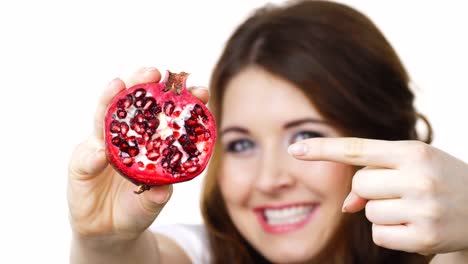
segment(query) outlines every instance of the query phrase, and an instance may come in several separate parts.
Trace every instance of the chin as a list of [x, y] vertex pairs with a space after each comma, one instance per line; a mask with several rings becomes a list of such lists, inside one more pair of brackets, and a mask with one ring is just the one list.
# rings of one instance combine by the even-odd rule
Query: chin
[[316, 248], [304, 247], [295, 247], [291, 245], [286, 246], [278, 248], [258, 249], [263, 255], [266, 258], [271, 262], [276, 263], [305, 263], [309, 262], [313, 259], [316, 254], [317, 250]]

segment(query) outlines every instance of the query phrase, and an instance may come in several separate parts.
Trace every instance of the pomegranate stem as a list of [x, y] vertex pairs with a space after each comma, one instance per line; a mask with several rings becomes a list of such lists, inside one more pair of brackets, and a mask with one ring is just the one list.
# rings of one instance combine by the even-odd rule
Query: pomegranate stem
[[166, 83], [165, 82], [165, 87], [163, 91], [166, 92], [170, 90], [174, 90], [174, 91], [178, 96], [185, 86], [185, 82], [189, 74], [185, 72], [175, 73], [168, 71], [168, 77]]
[[139, 194], [143, 193], [145, 191], [150, 189], [150, 186], [142, 184], [143, 185], [139, 185], [135, 191], [134, 192], [134, 193]]

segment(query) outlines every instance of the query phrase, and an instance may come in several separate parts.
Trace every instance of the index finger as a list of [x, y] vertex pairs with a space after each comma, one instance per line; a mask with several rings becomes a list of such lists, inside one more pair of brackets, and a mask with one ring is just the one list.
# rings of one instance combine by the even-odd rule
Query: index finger
[[369, 139], [350, 137], [343, 137], [341, 138], [313, 138], [304, 140], [294, 144], [289, 147], [288, 152], [295, 157], [302, 160], [314, 160], [333, 161], [352, 165], [384, 167], [391, 168], [396, 168], [401, 162], [402, 157], [401, 146], [398, 141], [392, 141]]
[[124, 82], [118, 78], [113, 80], [108, 86], [100, 97], [98, 105], [95, 113], [94, 120], [94, 134], [98, 139], [103, 140], [104, 135], [103, 130], [104, 122], [104, 118], [109, 104], [114, 96], [118, 93], [124, 89], [140, 83], [144, 83], [157, 82], [160, 80], [161, 76], [160, 72], [156, 68], [152, 67], [146, 68], [140, 68], [134, 73]]

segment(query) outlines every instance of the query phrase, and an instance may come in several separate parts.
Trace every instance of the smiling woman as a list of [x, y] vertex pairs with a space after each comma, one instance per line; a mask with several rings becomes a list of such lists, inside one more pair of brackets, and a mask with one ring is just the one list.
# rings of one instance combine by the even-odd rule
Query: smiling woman
[[[226, 209], [237, 230], [256, 248], [269, 258], [279, 262], [296, 261], [310, 258], [318, 254], [334, 234], [342, 219], [341, 206], [349, 190], [353, 171], [352, 166], [330, 162], [306, 162], [294, 159], [287, 152], [288, 145], [309, 137], [337, 137], [342, 135], [337, 129], [325, 124], [324, 119], [298, 88], [258, 67], [249, 67], [236, 75], [227, 85], [224, 97], [221, 129], [225, 128], [221, 139], [223, 160], [219, 174], [219, 187], [226, 205]], [[229, 130], [233, 127], [239, 127], [237, 131]], [[264, 100], [269, 93], [268, 100]]]
[[[434, 254], [445, 253], [458, 260], [450, 263], [468, 263], [468, 191], [468, 164], [431, 146], [431, 126], [415, 107], [408, 74], [390, 44], [376, 26], [366, 16], [345, 5], [326, 1], [296, 1], [282, 6], [269, 6], [259, 9], [240, 25], [228, 41], [212, 74], [210, 107], [220, 132], [204, 183], [201, 208], [205, 223], [196, 227], [180, 225], [159, 226], [153, 234], [149, 228], [169, 200], [172, 189], [171, 185], [155, 186], [139, 195], [133, 194], [134, 186], [110, 167], [102, 150], [102, 125], [105, 111], [115, 94], [137, 83], [154, 83], [161, 79], [161, 73], [155, 68], [141, 69], [126, 83], [118, 79], [112, 81], [100, 99], [95, 118], [95, 132], [75, 149], [69, 168], [68, 198], [73, 235], [71, 263], [320, 263], [354, 264], [369, 263], [429, 263]], [[430, 134], [422, 139], [416, 131], [416, 123], [422, 116]], [[188, 90], [205, 104], [209, 101], [208, 90], [192, 88]], [[447, 263], [445, 256], [438, 255], [435, 263]]]
[[358, 167], [341, 163], [322, 161], [307, 162], [294, 159], [286, 153], [289, 145], [303, 139], [315, 137], [336, 137], [349, 136], [391, 140], [411, 140], [418, 139], [415, 129], [418, 113], [413, 105], [414, 96], [408, 86], [409, 78], [397, 55], [383, 35], [369, 19], [352, 9], [339, 4], [319, 1], [307, 1], [283, 8], [266, 8], [259, 10], [238, 28], [228, 43], [213, 73], [211, 107], [220, 125], [221, 139], [207, 176], [202, 205], [203, 212], [208, 226], [216, 263], [222, 263], [226, 256], [233, 258], [235, 263], [268, 261], [279, 262], [301, 262], [308, 261], [346, 263], [428, 263], [428, 258], [420, 255], [380, 248], [372, 242], [372, 227], [363, 212], [351, 215], [341, 214], [343, 201], [351, 188], [351, 180]]

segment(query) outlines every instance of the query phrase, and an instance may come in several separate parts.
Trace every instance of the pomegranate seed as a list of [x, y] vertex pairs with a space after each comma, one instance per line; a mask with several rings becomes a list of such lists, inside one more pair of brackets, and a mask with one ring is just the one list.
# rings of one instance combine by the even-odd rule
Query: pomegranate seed
[[176, 131], [173, 132], [174, 137], [178, 138], [180, 135], [180, 133]]
[[154, 142], [153, 141], [149, 141], [146, 145], [146, 148], [148, 152], [154, 149]]
[[164, 156], [168, 156], [173, 153], [172, 152], [169, 148], [168, 148], [166, 148], [162, 151], [162, 155]]
[[121, 133], [124, 137], [125, 136], [129, 130], [129, 127], [127, 123], [123, 122], [120, 123]]
[[148, 121], [147, 125], [148, 123], [148, 127], [156, 129], [159, 125], [160, 123], [159, 119], [154, 119], [156, 120]]
[[133, 101], [133, 97], [131, 95], [127, 95], [126, 97], [122, 99], [117, 102], [117, 107], [120, 109], [124, 109], [128, 108], [132, 105]]
[[110, 131], [113, 133], [119, 133], [121, 131], [120, 124], [118, 121], [114, 120], [113, 122], [112, 120], [110, 127]]
[[112, 139], [111, 141], [113, 145], [118, 146], [119, 146], [122, 141], [123, 140], [119, 137], [117, 136], [113, 138]]
[[134, 159], [129, 157], [124, 158], [122, 159], [122, 163], [126, 165], [128, 167], [132, 166], [133, 165]]
[[128, 153], [131, 157], [135, 157], [137, 154], [138, 156], [139, 150], [137, 147], [131, 147], [128, 149]]
[[174, 143], [175, 141], [175, 137], [172, 135], [168, 136], [165, 140], [165, 143], [168, 145], [170, 145]]
[[173, 165], [178, 162], [179, 162], [180, 158], [181, 160], [182, 154], [180, 151], [178, 151], [172, 156], [170, 164]]
[[144, 110], [148, 110], [149, 109], [156, 104], [156, 100], [152, 97], [148, 97], [147, 96], [146, 101], [143, 107]]
[[193, 109], [194, 112], [199, 116], [204, 117], [205, 115], [205, 114], [201, 106], [197, 104], [196, 104]]
[[156, 118], [155, 117], [151, 111], [147, 110], [145, 110], [143, 114], [144, 118], [148, 120], [152, 120]]
[[150, 170], [155, 170], [156, 168], [155, 164], [149, 163], [151, 164], [149, 164], [145, 167]]
[[193, 130], [196, 135], [199, 135], [204, 133], [205, 131], [204, 127], [202, 125], [198, 125], [194, 127]]
[[146, 90], [142, 88], [138, 88], [140, 89], [135, 90], [134, 95], [137, 99], [138, 98], [142, 97], [146, 95]]
[[145, 140], [144, 138], [140, 137], [138, 137], [137, 140], [137, 144], [140, 145], [144, 145], [146, 141]]
[[181, 144], [183, 146], [189, 143], [189, 139], [187, 135], [185, 133], [184, 135], [179, 137], [178, 140]]
[[145, 106], [146, 101], [145, 97], [141, 98], [140, 98], [135, 101], [134, 106], [138, 108], [142, 108], [143, 106], [144, 104]]
[[175, 122], [172, 123], [173, 127], [173, 128], [178, 129], [176, 130], [180, 129], [180, 126]]
[[166, 116], [170, 116], [173, 112], [175, 107], [174, 103], [171, 101], [166, 101], [164, 104], [164, 114], [165, 112]]
[[209, 139], [211, 135], [209, 130], [205, 130], [204, 136], [205, 140], [208, 140]]
[[195, 120], [193, 119], [189, 119], [186, 121], [186, 125], [191, 126], [197, 125], [199, 123]]
[[127, 113], [125, 110], [120, 109], [117, 111], [117, 115], [120, 119], [124, 119], [126, 117]]
[[171, 151], [173, 153], [177, 152], [178, 150], [178, 148], [176, 146], [172, 145], [168, 147]]
[[137, 161], [137, 165], [141, 168], [144, 168], [144, 163], [140, 161], [138, 163]]
[[198, 170], [198, 165], [195, 165], [191, 167], [186, 169], [187, 172], [192, 173]]
[[149, 110], [155, 115], [157, 115], [162, 112], [162, 110], [160, 105], [157, 104]]
[[152, 161], [156, 161], [158, 159], [159, 155], [156, 150], [152, 151], [151, 151], [146, 154], [147, 158]]
[[175, 111], [174, 110], [173, 114], [175, 117], [179, 117], [181, 113], [181, 111], [179, 110]]
[[129, 147], [129, 143], [126, 141], [122, 141], [124, 142], [121, 142], [120, 146], [120, 150], [124, 152], [125, 152], [127, 151]]
[[147, 127], [146, 132], [143, 136], [144, 140], [147, 141], [156, 133], [156, 129], [152, 128], [148, 128]]
[[143, 123], [145, 120], [143, 113], [141, 111], [137, 111], [134, 118], [137, 123]]
[[187, 161], [185, 162], [181, 165], [185, 168], [188, 168], [193, 166], [194, 164], [195, 163], [191, 161]]

